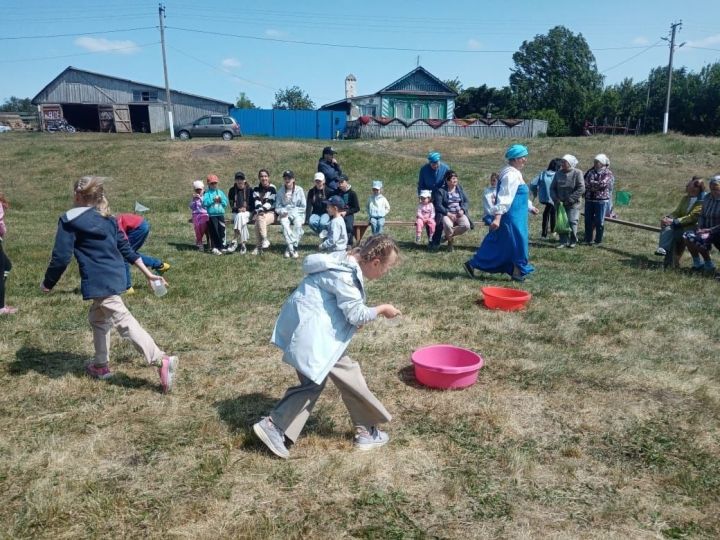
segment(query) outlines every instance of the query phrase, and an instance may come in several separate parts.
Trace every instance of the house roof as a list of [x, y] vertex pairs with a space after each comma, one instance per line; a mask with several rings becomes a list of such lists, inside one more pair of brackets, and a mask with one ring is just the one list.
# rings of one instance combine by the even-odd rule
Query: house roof
[[341, 99], [321, 106], [320, 109], [328, 108], [345, 103], [349, 103], [353, 100], [385, 94], [397, 95], [398, 94], [407, 94], [442, 97], [458, 97], [457, 93], [442, 81], [433, 75], [420, 65], [415, 69], [373, 94], [364, 95]]
[[445, 96], [449, 97], [459, 95], [454, 90], [421, 66], [416, 68], [376, 93], [379, 94], [386, 94], [409, 93], [427, 95]]
[[[154, 85], [99, 73], [68, 66], [65, 70], [64, 70], [56, 77], [41, 89], [31, 102], [34, 104], [38, 104], [36, 101], [43, 93], [57, 81], [61, 79], [68, 72], [72, 71], [125, 82], [133, 84], [165, 91], [164, 87]], [[235, 104], [207, 97], [171, 89], [170, 92], [174, 94], [178, 94], [215, 102], [230, 106], [234, 106]]]

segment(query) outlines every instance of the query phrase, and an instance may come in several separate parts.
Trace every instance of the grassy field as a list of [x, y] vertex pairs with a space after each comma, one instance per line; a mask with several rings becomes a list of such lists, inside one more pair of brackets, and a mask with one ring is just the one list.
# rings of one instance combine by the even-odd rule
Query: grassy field
[[[460, 265], [473, 253], [484, 231], [475, 230], [459, 239], [456, 251], [432, 254], [414, 245], [411, 228], [391, 229], [402, 247], [402, 264], [386, 278], [369, 286], [370, 303], [393, 302], [405, 312], [398, 326], [379, 320], [360, 331], [349, 351], [362, 364], [369, 384], [393, 414], [390, 445], [374, 453], [353, 453], [349, 420], [336, 390], [330, 384], [288, 462], [271, 457], [249, 428], [296, 379], [268, 339], [282, 301], [301, 279], [300, 261], [284, 259], [279, 229], [271, 229], [273, 246], [267, 256], [212, 256], [194, 252], [188, 207], [191, 180], [217, 173], [225, 190], [239, 168], [253, 178], [260, 167], [268, 167], [277, 186], [283, 169], [294, 169], [302, 186], [309, 188], [323, 141], [248, 140], [171, 142], [154, 135], [56, 134], [6, 134], [0, 137], [0, 188], [11, 200], [5, 249], [15, 264], [8, 286], [8, 303], [21, 309], [15, 317], [0, 317], [0, 538], [603, 538], [717, 538], [720, 534], [720, 282], [682, 270], [664, 272], [654, 253], [656, 234], [608, 223], [604, 247], [561, 250], [539, 239], [539, 218], [531, 219], [531, 259], [538, 270], [523, 286], [535, 296], [527, 312], [491, 312], [476, 304], [482, 284], [511, 284], [505, 276], [468, 280]], [[144, 250], [171, 263], [169, 295], [158, 299], [144, 286], [125, 303], [161, 346], [181, 356], [181, 371], [173, 395], [161, 396], [156, 373], [144, 365], [131, 346], [114, 336], [112, 362], [116, 376], [105, 384], [83, 376], [83, 362], [92, 355], [92, 342], [74, 263], [49, 297], [37, 290], [49, 257], [58, 216], [71, 206], [71, 183], [85, 173], [107, 176], [112, 211], [131, 211], [136, 200], [149, 207], [152, 232]], [[674, 207], [689, 176], [718, 173], [719, 140], [668, 136], [531, 140], [527, 180], [553, 157], [573, 152], [587, 168], [596, 152], [608, 153], [620, 188], [633, 192], [632, 205], [618, 209], [623, 219], [654, 224]], [[479, 219], [480, 194], [491, 172], [501, 167], [505, 141], [447, 140], [337, 142], [339, 160], [364, 204], [373, 178], [384, 179], [393, 219], [412, 218], [418, 169], [432, 147], [457, 171]], [[415, 384], [409, 357], [414, 348], [437, 342], [458, 344], [479, 351], [487, 361], [477, 384], [460, 392], [431, 391]], [[306, 233], [301, 252], [312, 252], [318, 239]]]

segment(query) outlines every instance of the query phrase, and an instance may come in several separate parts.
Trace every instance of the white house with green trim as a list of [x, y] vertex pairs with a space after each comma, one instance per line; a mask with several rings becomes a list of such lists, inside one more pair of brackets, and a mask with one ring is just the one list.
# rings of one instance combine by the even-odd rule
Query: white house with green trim
[[418, 119], [435, 120], [445, 120], [454, 118], [455, 99], [458, 94], [442, 81], [419, 65], [412, 71], [375, 93], [375, 94], [356, 96], [356, 77], [351, 74], [346, 77], [345, 84], [346, 98], [321, 106], [320, 110], [346, 111], [348, 121], [357, 120], [360, 116], [397, 118], [407, 123]]

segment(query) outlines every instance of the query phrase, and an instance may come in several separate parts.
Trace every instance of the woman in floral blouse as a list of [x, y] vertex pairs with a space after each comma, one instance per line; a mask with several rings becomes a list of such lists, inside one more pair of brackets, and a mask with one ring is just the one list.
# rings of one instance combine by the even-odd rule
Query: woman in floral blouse
[[593, 230], [595, 231], [594, 244], [600, 244], [603, 238], [604, 224], [607, 208], [610, 202], [610, 195], [614, 181], [614, 176], [609, 167], [610, 162], [606, 154], [598, 154], [594, 159], [594, 166], [586, 172], [584, 177], [585, 185], [585, 243], [589, 245], [593, 244]]

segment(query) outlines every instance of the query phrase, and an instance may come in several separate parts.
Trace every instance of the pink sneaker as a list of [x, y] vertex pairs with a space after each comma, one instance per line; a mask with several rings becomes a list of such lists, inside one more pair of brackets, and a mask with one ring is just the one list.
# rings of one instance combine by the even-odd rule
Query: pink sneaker
[[169, 393], [172, 389], [175, 375], [179, 362], [178, 356], [163, 356], [161, 365], [158, 369], [163, 393]]
[[[0, 315], [11, 315], [17, 313], [17, 308], [7, 305], [2, 308], [0, 308]], [[1, 280], [3, 278], [1, 277], [0, 277]]]
[[88, 364], [85, 366], [85, 370], [88, 376], [95, 379], [104, 380], [108, 379], [113, 376], [113, 374], [107, 365], [99, 366], [92, 364]]

